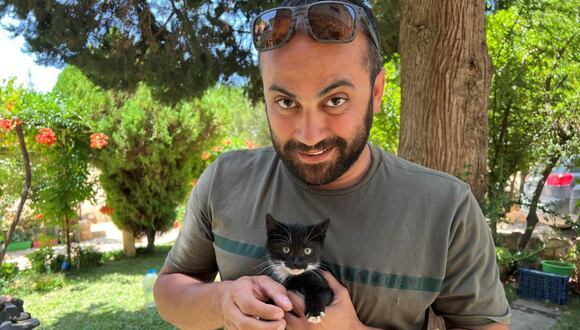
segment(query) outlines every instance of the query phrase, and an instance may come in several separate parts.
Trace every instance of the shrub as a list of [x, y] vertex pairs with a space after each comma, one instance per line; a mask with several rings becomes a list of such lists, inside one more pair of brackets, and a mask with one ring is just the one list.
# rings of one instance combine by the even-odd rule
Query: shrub
[[0, 268], [0, 294], [8, 294], [7, 290], [11, 286], [19, 271], [18, 267], [12, 263], [3, 263]]
[[37, 292], [47, 292], [55, 289], [64, 286], [65, 282], [65, 276], [62, 274], [34, 274], [28, 278], [28, 286], [32, 291]]
[[31, 268], [34, 273], [39, 274], [45, 273], [49, 270], [51, 270], [50, 266], [52, 262], [55, 257], [54, 254], [54, 250], [50, 247], [42, 247], [27, 256], [31, 264]]
[[84, 249], [78, 247], [74, 249], [75, 253], [75, 257], [73, 259], [72, 264], [77, 265], [78, 268], [85, 268], [97, 266], [101, 265], [103, 262], [103, 253], [96, 251], [93, 247], [89, 247]]

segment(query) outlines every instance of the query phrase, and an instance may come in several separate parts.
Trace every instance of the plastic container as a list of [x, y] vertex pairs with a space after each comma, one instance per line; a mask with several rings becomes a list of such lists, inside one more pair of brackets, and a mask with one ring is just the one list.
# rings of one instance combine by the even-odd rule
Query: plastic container
[[143, 281], [144, 294], [144, 298], [145, 302], [144, 304], [145, 308], [155, 308], [156, 306], [154, 299], [153, 292], [153, 288], [157, 277], [156, 270], [157, 269], [152, 268], [148, 269]]
[[568, 276], [554, 274], [528, 269], [519, 269], [519, 276], [518, 295], [522, 297], [531, 298], [562, 305], [567, 304], [568, 300], [567, 290], [569, 278]]
[[544, 272], [550, 273], [567, 276], [571, 276], [574, 272], [576, 268], [574, 264], [570, 263], [566, 263], [550, 260], [543, 260], [541, 261], [542, 269]]

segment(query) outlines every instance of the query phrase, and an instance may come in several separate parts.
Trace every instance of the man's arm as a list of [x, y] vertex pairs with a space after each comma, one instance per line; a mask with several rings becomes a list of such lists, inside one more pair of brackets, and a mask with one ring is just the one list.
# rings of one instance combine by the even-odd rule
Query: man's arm
[[[243, 277], [235, 281], [229, 281], [205, 283], [201, 280], [178, 273], [172, 273], [164, 266], [156, 282], [154, 288], [154, 294], [158, 310], [163, 319], [181, 329], [216, 329], [225, 325], [229, 328], [242, 329], [283, 329], [287, 325], [283, 319], [284, 310], [291, 310], [292, 306], [286, 295], [285, 289], [280, 284], [265, 276]], [[272, 298], [279, 307], [263, 303]]]
[[[508, 324], [503, 324], [497, 323], [489, 327], [483, 328], [480, 330], [510, 330], [510, 325]], [[469, 329], [457, 328], [451, 328], [448, 330], [467, 330]]]

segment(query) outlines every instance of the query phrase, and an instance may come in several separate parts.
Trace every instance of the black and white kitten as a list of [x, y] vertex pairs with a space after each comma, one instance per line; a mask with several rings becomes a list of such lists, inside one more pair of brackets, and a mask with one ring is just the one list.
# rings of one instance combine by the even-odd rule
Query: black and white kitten
[[305, 306], [305, 318], [312, 323], [319, 323], [324, 315], [325, 307], [332, 303], [334, 294], [328, 283], [319, 270], [324, 241], [329, 223], [329, 219], [315, 225], [286, 224], [275, 220], [269, 212], [266, 217], [267, 237], [267, 249], [269, 253], [270, 270], [271, 268], [273, 277], [287, 289], [299, 293], [304, 296]]

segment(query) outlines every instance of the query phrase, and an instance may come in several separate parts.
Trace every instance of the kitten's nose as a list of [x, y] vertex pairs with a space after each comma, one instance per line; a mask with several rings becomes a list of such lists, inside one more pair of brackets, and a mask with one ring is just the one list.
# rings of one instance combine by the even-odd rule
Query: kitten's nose
[[302, 259], [303, 258], [294, 258], [293, 261], [291, 268], [300, 269], [305, 269], [306, 267], [306, 265]]

